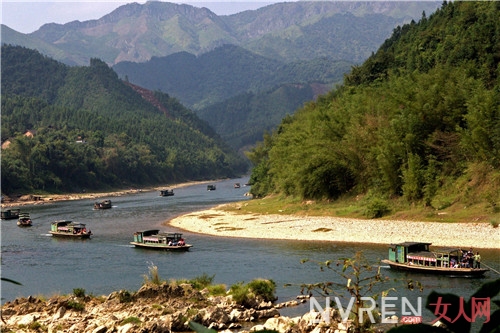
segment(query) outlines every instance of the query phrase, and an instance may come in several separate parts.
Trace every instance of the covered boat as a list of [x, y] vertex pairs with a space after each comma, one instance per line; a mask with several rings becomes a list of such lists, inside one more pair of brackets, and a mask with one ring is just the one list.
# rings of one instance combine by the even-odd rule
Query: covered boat
[[23, 227], [27, 227], [32, 226], [32, 221], [29, 213], [20, 213], [19, 216], [17, 223], [18, 226]]
[[382, 263], [387, 264], [393, 269], [415, 272], [455, 276], [474, 277], [482, 276], [489, 270], [481, 268], [472, 268], [471, 253], [457, 248], [438, 249], [431, 251], [430, 248], [431, 243], [417, 242], [404, 242], [397, 244], [391, 244], [389, 248], [388, 258], [381, 261]]
[[174, 196], [174, 192], [173, 189], [167, 189], [163, 190], [160, 190], [160, 196]]
[[207, 185], [207, 191], [215, 191], [216, 189], [216, 185]]
[[111, 200], [106, 200], [99, 202], [95, 202], [94, 205], [94, 209], [108, 209], [112, 208], [112, 204]]
[[87, 229], [85, 224], [77, 222], [73, 222], [69, 220], [60, 220], [51, 223], [51, 229], [49, 233], [56, 237], [80, 238], [88, 238], [92, 235], [91, 231]]
[[150, 249], [162, 250], [177, 251], [186, 251], [193, 246], [191, 244], [186, 244], [183, 238], [181, 233], [170, 232], [166, 232], [160, 233], [160, 231], [156, 229], [152, 230], [140, 231], [134, 233], [134, 241], [129, 243], [135, 246]]
[[1, 219], [19, 219], [20, 209], [8, 209], [6, 210], [2, 210], [1, 213]]

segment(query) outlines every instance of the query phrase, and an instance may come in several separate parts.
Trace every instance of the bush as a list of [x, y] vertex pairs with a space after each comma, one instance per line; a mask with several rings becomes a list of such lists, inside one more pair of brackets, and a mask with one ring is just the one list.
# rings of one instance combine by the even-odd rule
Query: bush
[[119, 292], [119, 295], [120, 303], [127, 303], [132, 301], [133, 299], [132, 295], [129, 291], [125, 290], [123, 290]]
[[73, 289], [73, 294], [77, 297], [81, 298], [85, 297], [85, 289], [81, 288], [77, 288]]
[[216, 275], [209, 276], [205, 273], [204, 273], [200, 276], [196, 277], [188, 282], [196, 289], [202, 289], [211, 285], [215, 276]]
[[126, 325], [124, 324], [131, 323], [137, 325], [139, 325], [143, 322], [137, 317], [131, 316], [132, 317], [128, 317], [122, 320], [121, 325]]
[[79, 302], [73, 301], [68, 301], [66, 308], [71, 309], [78, 311], [83, 311], [85, 309], [85, 305]]
[[276, 300], [275, 292], [276, 288], [275, 282], [271, 280], [257, 279], [245, 285], [241, 282], [230, 287], [230, 293], [234, 301], [238, 304], [245, 306], [252, 306], [256, 299], [260, 299], [264, 301], [272, 301]]
[[380, 198], [371, 198], [368, 203], [365, 210], [364, 215], [368, 218], [378, 218], [382, 217], [390, 212], [389, 206], [385, 200]]
[[258, 279], [251, 281], [248, 285], [249, 290], [254, 293], [257, 297], [261, 297], [265, 302], [271, 301], [275, 301], [276, 299], [275, 293], [276, 289], [276, 285], [273, 280]]

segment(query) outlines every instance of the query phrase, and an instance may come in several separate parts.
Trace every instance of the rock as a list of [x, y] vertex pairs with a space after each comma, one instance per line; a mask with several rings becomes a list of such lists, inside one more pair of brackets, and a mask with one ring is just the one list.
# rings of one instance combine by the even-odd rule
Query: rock
[[92, 333], [105, 333], [107, 331], [107, 327], [103, 325], [102, 325], [98, 327], [93, 330]]

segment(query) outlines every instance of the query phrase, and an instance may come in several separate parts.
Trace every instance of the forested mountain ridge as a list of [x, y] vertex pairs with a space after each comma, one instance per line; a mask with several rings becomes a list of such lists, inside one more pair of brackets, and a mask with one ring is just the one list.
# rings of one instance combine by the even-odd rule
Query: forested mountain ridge
[[237, 46], [229, 45], [224, 45], [202, 55], [198, 56], [184, 52], [178, 53], [165, 57], [155, 57], [145, 63], [122, 62], [112, 67], [120, 77], [151, 90], [158, 90], [167, 92], [172, 96], [179, 99], [183, 104], [195, 110], [199, 110], [241, 94], [249, 92], [257, 93], [274, 89], [283, 84], [297, 84], [322, 83], [330, 85], [341, 82], [345, 72], [349, 70], [354, 63], [345, 61], [336, 61], [326, 58], [320, 58], [308, 61], [293, 62], [288, 64], [261, 56]]
[[[2, 42], [36, 49], [49, 56], [69, 64], [87, 65], [90, 58], [99, 58], [112, 65], [122, 61], [144, 62], [155, 56], [160, 57], [184, 51], [196, 55], [200, 55], [224, 44], [232, 44], [241, 46], [256, 54], [286, 62], [311, 59], [326, 56], [338, 60], [363, 61], [388, 37], [392, 28], [420, 17], [423, 11], [431, 13], [439, 6], [439, 2], [409, 2], [382, 1], [364, 2], [338, 1], [305, 1], [277, 3], [256, 10], [243, 12], [227, 16], [219, 16], [205, 8], [199, 8], [188, 5], [156, 1], [149, 1], [143, 4], [133, 3], [122, 6], [99, 19], [82, 22], [76, 21], [64, 24], [49, 23], [32, 33], [25, 35], [30, 38], [23, 39], [10, 33], [4, 34], [2, 28]], [[38, 41], [54, 46], [55, 50], [41, 49]]]
[[500, 2], [444, 2], [441, 8], [433, 14], [394, 30], [393, 35], [369, 59], [346, 76], [344, 85], [302, 108], [292, 116], [284, 119], [276, 131], [269, 135], [248, 155], [255, 165], [251, 178], [253, 194], [257, 196], [278, 193], [305, 199], [324, 199], [333, 200], [346, 196], [362, 198], [366, 216], [379, 217], [389, 213], [393, 200], [408, 206], [420, 205], [431, 208], [433, 212], [446, 209], [456, 210], [480, 204], [485, 216], [500, 214], [500, 85]]
[[[69, 67], [26, 48], [3, 45], [2, 50], [2, 159], [2, 193], [17, 193], [25, 191], [77, 191], [83, 189], [100, 189], [116, 186], [133, 186], [199, 179], [209, 179], [239, 175], [247, 170], [246, 162], [233, 151], [229, 149], [208, 125], [174, 99], [160, 92], [148, 92], [121, 81], [113, 70], [100, 60], [92, 59], [90, 65], [85, 67]], [[28, 129], [33, 136], [24, 136]]]

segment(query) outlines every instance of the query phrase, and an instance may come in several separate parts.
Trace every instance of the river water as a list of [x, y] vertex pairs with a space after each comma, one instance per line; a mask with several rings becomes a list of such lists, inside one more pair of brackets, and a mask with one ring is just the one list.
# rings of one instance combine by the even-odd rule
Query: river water
[[[375, 264], [387, 256], [387, 245], [382, 245], [323, 242], [226, 238], [183, 232], [187, 242], [194, 245], [189, 252], [177, 253], [136, 249], [129, 244], [135, 231], [146, 229], [176, 230], [161, 223], [181, 214], [204, 209], [223, 203], [248, 200], [244, 195], [248, 188], [233, 189], [234, 182], [246, 183], [248, 179], [243, 178], [217, 182], [217, 191], [206, 191], [206, 185], [199, 184], [176, 189], [174, 197], [160, 197], [157, 191], [145, 192], [110, 198], [114, 208], [106, 210], [93, 210], [93, 200], [68, 201], [42, 205], [24, 206], [21, 210], [30, 212], [33, 222], [32, 228], [19, 228], [14, 220], [1, 220], [1, 276], [21, 282], [21, 286], [2, 281], [1, 286], [2, 303], [24, 296], [71, 294], [75, 288], [84, 288], [87, 294], [104, 295], [122, 289], [134, 292], [140, 288], [151, 265], [157, 265], [160, 277], [165, 280], [197, 277], [203, 274], [214, 275], [214, 283], [224, 283], [227, 287], [239, 282], [248, 282], [256, 278], [272, 279], [276, 282], [278, 301], [282, 302], [294, 299], [300, 292], [300, 284], [327, 281], [344, 282], [332, 272], [322, 271], [313, 263], [301, 263], [302, 259], [321, 261], [353, 256], [357, 251], [362, 251], [368, 260]], [[490, 271], [484, 279], [455, 278], [421, 275], [411, 276], [382, 267], [383, 274], [393, 279], [411, 278], [422, 283], [425, 291], [409, 291], [399, 282], [384, 283], [384, 290], [393, 287], [397, 289], [390, 296], [406, 297], [415, 305], [418, 297], [423, 297], [423, 303], [431, 290], [453, 293], [468, 299], [481, 284], [499, 278], [497, 273]], [[53, 220], [68, 219], [86, 224], [95, 236], [88, 240], [69, 240], [51, 237], [48, 231]], [[481, 249], [483, 263], [500, 272], [500, 250]], [[301, 306], [282, 310], [282, 315], [297, 315], [309, 311], [309, 303]], [[424, 310], [424, 317], [433, 317], [429, 310]], [[285, 283], [293, 286], [284, 287]]]

